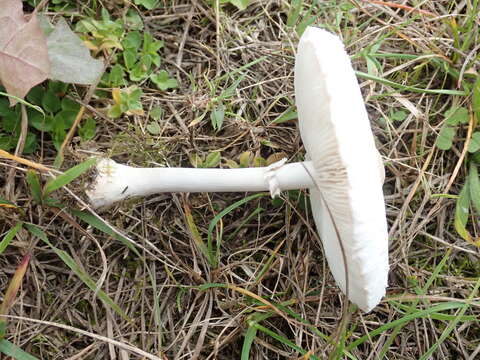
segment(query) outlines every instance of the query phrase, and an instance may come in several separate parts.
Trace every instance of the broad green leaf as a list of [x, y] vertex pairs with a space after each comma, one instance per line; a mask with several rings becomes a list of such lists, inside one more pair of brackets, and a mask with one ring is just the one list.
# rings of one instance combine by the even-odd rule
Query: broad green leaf
[[61, 126], [66, 130], [72, 127], [76, 118], [78, 111], [64, 110], [62, 110], [57, 113], [54, 117], [54, 123], [59, 126]]
[[136, 63], [138, 58], [137, 51], [134, 49], [127, 49], [123, 51], [123, 57], [126, 68], [130, 70], [131, 69], [132, 69], [135, 64]]
[[480, 181], [478, 173], [477, 165], [475, 163], [471, 162], [469, 171], [468, 180], [470, 193], [470, 197], [473, 205], [478, 214], [480, 214]]
[[244, 168], [249, 167], [253, 159], [253, 153], [250, 151], [246, 151], [239, 155], [239, 161], [240, 167]]
[[24, 148], [23, 153], [26, 154], [30, 154], [34, 152], [36, 150], [38, 143], [36, 134], [32, 132], [28, 132], [26, 137], [25, 140]]
[[18, 232], [21, 228], [23, 224], [21, 223], [23, 222], [18, 222], [14, 227], [9, 230], [0, 243], [0, 254], [2, 254], [8, 246]]
[[456, 129], [446, 124], [442, 127], [442, 128], [436, 140], [436, 145], [439, 149], [443, 150], [447, 150], [451, 148], [454, 136], [455, 136], [456, 130]]
[[401, 110], [399, 110], [391, 113], [390, 118], [394, 121], [400, 122], [404, 121], [407, 117], [408, 115], [405, 111]]
[[81, 106], [79, 103], [69, 98], [65, 97], [66, 98], [63, 98], [61, 102], [61, 106], [62, 110], [75, 112], [76, 114], [80, 110]]
[[82, 269], [68, 253], [55, 247], [49, 240], [47, 236], [41, 229], [36, 226], [29, 224], [25, 224], [25, 225], [31, 233], [40, 239], [52, 249], [56, 254], [84, 283], [88, 287], [92, 290], [96, 292], [98, 298], [101, 300], [123, 318], [128, 321], [132, 321], [130, 319], [122, 309], [102, 290], [97, 288], [95, 281], [85, 272]]
[[446, 111], [444, 115], [445, 115], [446, 121], [447, 124], [452, 125], [467, 124], [469, 121], [469, 114], [468, 109], [467, 109], [463, 107], [455, 107]]
[[151, 111], [149, 112], [149, 116], [154, 120], [159, 121], [162, 119], [163, 111], [163, 109], [159, 106], [155, 106], [157, 107], [153, 107]]
[[83, 141], [91, 140], [95, 135], [96, 131], [96, 122], [94, 118], [90, 117], [88, 117], [82, 124], [79, 128], [78, 132]]
[[203, 167], [203, 159], [196, 153], [191, 153], [189, 156], [190, 163], [191, 163], [193, 167], [198, 168], [199, 168]]
[[71, 83], [88, 85], [95, 83], [102, 73], [104, 68], [103, 61], [92, 58], [88, 49], [77, 35], [72, 32], [65, 20], [62, 18], [56, 23], [54, 31], [47, 37], [48, 53], [51, 64], [49, 78], [67, 83]]
[[44, 196], [46, 196], [52, 192], [68, 184], [81, 175], [88, 171], [92, 166], [96, 164], [97, 160], [96, 158], [91, 158], [82, 163], [79, 164], [69, 169], [61, 175], [47, 182], [44, 188]]
[[54, 119], [51, 115], [44, 116], [41, 114], [37, 112], [33, 113], [35, 114], [30, 115], [28, 121], [31, 126], [40, 131], [47, 132], [51, 132], [53, 128], [54, 123]]
[[217, 167], [220, 162], [221, 158], [221, 153], [218, 151], [214, 151], [207, 155], [207, 156], [203, 165], [204, 168], [212, 168]]
[[129, 49], [127, 50], [133, 49], [135, 53], [140, 47], [142, 43], [142, 36], [140, 32], [138, 31], [130, 31], [125, 37], [122, 41], [122, 45], [124, 49]]
[[478, 151], [479, 149], [480, 151], [480, 132], [474, 132], [472, 135], [468, 149], [468, 152], [473, 153]]
[[36, 86], [30, 90], [26, 97], [27, 100], [34, 105], [41, 106], [42, 104], [42, 99], [44, 94], [46, 90], [41, 86]]
[[39, 178], [37, 173], [33, 170], [29, 170], [27, 171], [26, 180], [30, 188], [30, 191], [34, 200], [39, 204], [42, 204], [43, 200], [43, 197]]
[[228, 2], [235, 6], [240, 10], [245, 10], [248, 6], [250, 4], [250, 0], [226, 0], [228, 1], [222, 0], [222, 2]]
[[151, 10], [157, 8], [155, 7], [159, 4], [159, 0], [136, 0], [134, 1], [136, 5], [141, 5], [147, 9], [147, 10]]
[[154, 121], [147, 124], [146, 128], [149, 133], [153, 135], [157, 135], [160, 134], [161, 130], [161, 128], [158, 122]]
[[54, 113], [60, 110], [61, 108], [61, 102], [59, 98], [55, 92], [49, 89], [44, 94], [42, 100], [42, 105], [43, 107], [47, 112]]
[[177, 88], [178, 86], [177, 80], [173, 78], [170, 78], [168, 72], [164, 70], [159, 71], [158, 73], [150, 75], [150, 79], [160, 90], [165, 91], [169, 89]]
[[124, 86], [126, 85], [124, 68], [119, 64], [115, 64], [111, 69], [110, 72], [105, 75], [104, 80], [110, 87], [119, 87]]

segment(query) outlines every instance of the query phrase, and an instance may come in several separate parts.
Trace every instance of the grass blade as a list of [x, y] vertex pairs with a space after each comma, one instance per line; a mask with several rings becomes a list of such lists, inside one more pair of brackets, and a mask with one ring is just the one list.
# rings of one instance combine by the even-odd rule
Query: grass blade
[[39, 178], [36, 172], [32, 170], [27, 170], [26, 181], [30, 188], [30, 191], [34, 200], [40, 205], [43, 201], [43, 197]]
[[71, 168], [65, 172], [61, 175], [51, 180], [45, 185], [44, 190], [44, 196], [48, 195], [52, 192], [68, 184], [81, 175], [87, 171], [94, 165], [96, 164], [97, 160], [96, 158], [91, 158], [82, 163], [79, 164]]
[[376, 76], [366, 73], [358, 71], [355, 72], [358, 77], [373, 81], [390, 86], [396, 89], [404, 91], [408, 91], [418, 93], [431, 94], [452, 95], [465, 96], [468, 94], [464, 91], [445, 89], [427, 89], [404, 85]]
[[[454, 320], [452, 320], [449, 324], [444, 330], [438, 339], [422, 356], [419, 360], [428, 360], [431, 356], [436, 350], [450, 335], [457, 325], [460, 320], [463, 316], [466, 311], [469, 307], [468, 303], [459, 309]], [[468, 298], [469, 301], [471, 301], [477, 292], [480, 285], [480, 277], [476, 283], [473, 289]]]
[[[13, 304], [25, 274], [28, 267], [31, 256], [32, 255], [28, 254], [23, 257], [21, 262], [17, 268], [11, 281], [4, 296], [3, 302], [0, 306], [0, 316], [8, 314], [9, 309]], [[6, 320], [0, 317], [0, 339], [4, 339], [6, 328]]]
[[467, 306], [467, 304], [459, 302], [447, 302], [441, 304], [435, 305], [427, 308], [423, 310], [419, 310], [411, 314], [408, 314], [401, 318], [385, 324], [365, 335], [356, 340], [347, 346], [347, 350], [350, 351], [366, 341], [370, 341], [372, 337], [376, 336], [390, 329], [418, 318], [422, 318], [430, 316], [432, 314], [448, 310], [451, 310], [461, 308]]
[[185, 216], [188, 227], [193, 240], [198, 248], [209, 262], [210, 266], [215, 267], [215, 261], [213, 253], [212, 254], [211, 249], [206, 246], [199, 232], [192, 215], [189, 207], [185, 203], [184, 208]]
[[[254, 199], [262, 197], [268, 195], [267, 193], [259, 193], [252, 195], [248, 196], [240, 200], [229, 206], [216, 215], [209, 224], [207, 236], [207, 245], [210, 253], [212, 252], [213, 246], [213, 232], [217, 224], [224, 216], [240, 206]], [[214, 260], [216, 266], [220, 252], [220, 248], [222, 240], [222, 230], [220, 230], [217, 240], [216, 254]]]
[[84, 211], [74, 210], [72, 208], [71, 212], [89, 225], [106, 234], [121, 242], [131, 250], [138, 256], [141, 257], [140, 253], [132, 242], [115, 232], [96, 217], [89, 213]]
[[4, 339], [0, 341], [0, 353], [6, 354], [5, 355], [17, 360], [39, 360], [39, 359], [27, 353], [20, 348], [9, 341]]
[[22, 222], [18, 222], [13, 228], [9, 230], [0, 243], [0, 254], [2, 254], [8, 246], [22, 226]]
[[40, 229], [36, 226], [29, 224], [24, 224], [27, 228], [32, 234], [36, 236], [49, 246], [66, 265], [82, 280], [86, 286], [96, 293], [97, 297], [118, 314], [127, 321], [131, 322], [131, 320], [121, 308], [102, 290], [97, 288], [95, 281], [85, 272], [81, 268], [69, 254], [64, 251], [57, 248], [50, 242], [46, 234]]

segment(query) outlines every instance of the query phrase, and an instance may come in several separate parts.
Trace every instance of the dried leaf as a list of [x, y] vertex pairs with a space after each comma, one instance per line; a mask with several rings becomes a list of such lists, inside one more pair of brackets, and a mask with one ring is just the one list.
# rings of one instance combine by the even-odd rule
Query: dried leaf
[[[0, 0], [0, 80], [9, 94], [17, 97], [23, 99], [31, 88], [47, 79], [50, 69], [50, 64], [47, 47], [46, 39], [36, 16], [32, 16], [28, 22], [23, 15], [22, 0]], [[18, 102], [15, 98], [9, 97], [10, 105], [14, 105]]]
[[103, 61], [92, 58], [88, 49], [82, 41], [76, 34], [72, 32], [65, 20], [62, 18], [57, 23], [53, 31], [48, 37], [47, 41], [48, 49], [48, 54], [51, 60], [50, 79], [57, 80], [67, 83], [73, 83], [87, 85], [92, 84], [99, 78], [103, 71]]

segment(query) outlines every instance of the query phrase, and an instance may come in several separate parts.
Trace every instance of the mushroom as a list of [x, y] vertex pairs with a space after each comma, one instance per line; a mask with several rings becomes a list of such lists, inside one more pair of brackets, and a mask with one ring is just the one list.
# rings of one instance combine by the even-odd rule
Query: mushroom
[[125, 198], [164, 192], [200, 192], [269, 191], [274, 197], [284, 190], [309, 188], [313, 216], [333, 275], [341, 290], [362, 310], [368, 312], [378, 304], [386, 292], [388, 269], [388, 235], [382, 186], [384, 174], [383, 165], [375, 144], [368, 117], [356, 77], [347, 54], [339, 38], [320, 28], [308, 27], [300, 39], [295, 66], [295, 92], [301, 136], [309, 159], [303, 162], [285, 164], [285, 159], [266, 167], [233, 169], [160, 168], [137, 168], [119, 164], [110, 159], [101, 159], [97, 164], [97, 176], [87, 193], [93, 207], [103, 207]]

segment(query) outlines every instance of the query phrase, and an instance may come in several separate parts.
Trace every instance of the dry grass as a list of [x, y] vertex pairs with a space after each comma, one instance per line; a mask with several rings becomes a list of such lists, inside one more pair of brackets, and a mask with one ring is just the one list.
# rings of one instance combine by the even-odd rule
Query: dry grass
[[[431, 359], [476, 359], [480, 351], [478, 294], [472, 292], [480, 271], [478, 248], [461, 239], [453, 227], [455, 200], [433, 194], [457, 194], [465, 181], [466, 169], [461, 160], [467, 129], [463, 129], [448, 152], [434, 147], [446, 108], [468, 100], [461, 96], [399, 91], [377, 81], [361, 80], [361, 85], [387, 172], [385, 191], [390, 231], [391, 267], [388, 297], [370, 314], [350, 310], [346, 333], [339, 334], [339, 324], [347, 305], [330, 274], [303, 193], [286, 193], [280, 202], [262, 196], [234, 209], [219, 222], [212, 236], [223, 236], [219, 267], [213, 270], [197, 246], [188, 210], [201, 237], [206, 242], [209, 223], [222, 210], [246, 194], [167, 194], [127, 201], [100, 215], [143, 248], [139, 257], [117, 240], [73, 217], [69, 219], [32, 202], [23, 171], [16, 171], [13, 200], [22, 206], [23, 212], [0, 207], [0, 235], [20, 220], [39, 225], [57, 247], [66, 251], [92, 278], [103, 282], [102, 288], [132, 320], [122, 319], [78, 279], [50, 248], [22, 231], [1, 256], [0, 287], [5, 290], [22, 254], [31, 249], [34, 256], [11, 314], [19, 317], [9, 323], [9, 339], [40, 359], [125, 359], [132, 358], [187, 359], [240, 359], [246, 333], [255, 321], [280, 337], [257, 330], [249, 359], [308, 359], [281, 341], [281, 337], [321, 359], [332, 356], [336, 347], [329, 339], [339, 336], [345, 340], [348, 351], [337, 358], [368, 359], [418, 359], [434, 346]], [[222, 165], [248, 150], [264, 158], [283, 151], [290, 160], [301, 159], [304, 153], [295, 120], [277, 124], [273, 121], [293, 105], [293, 66], [298, 26], [288, 26], [289, 1], [253, 1], [245, 12], [228, 5], [217, 11], [204, 1], [162, 1], [162, 9], [141, 12], [147, 29], [158, 39], [164, 40], [163, 65], [179, 80], [180, 88], [164, 93], [143, 84], [145, 111], [159, 104], [165, 110], [159, 136], [146, 132], [147, 116], [126, 116], [111, 122], [94, 113], [100, 125], [93, 143], [84, 144], [75, 139], [66, 153], [66, 162], [72, 166], [95, 150], [109, 155], [119, 162], [141, 165], [190, 166], [190, 155], [221, 151]], [[321, 1], [303, 6], [297, 24], [312, 15], [315, 23], [342, 35], [356, 69], [405, 85], [428, 89], [457, 89], [454, 79], [433, 59], [447, 59], [448, 68], [461, 73], [460, 81], [468, 82], [480, 65], [474, 51], [480, 43], [478, 15], [472, 24], [473, 43], [466, 49], [456, 49], [448, 22], [465, 23], [472, 1], [387, 1]], [[233, 97], [225, 101], [227, 115], [221, 131], [213, 131], [208, 114], [204, 120], [196, 121], [240, 74], [238, 69], [251, 63]], [[55, 154], [49, 141], [43, 142], [44, 158], [33, 155], [31, 159], [51, 166]], [[348, 348], [355, 340], [380, 327], [380, 335], [372, 335], [353, 348]], [[123, 6], [112, 1], [107, 5], [114, 16], [122, 16]], [[14, 163], [1, 161], [0, 174], [5, 180]], [[415, 4], [434, 16], [396, 7]], [[80, 203], [63, 191], [63, 201], [78, 209]], [[96, 97], [89, 104], [101, 112], [106, 100]], [[397, 329], [382, 327], [395, 321], [406, 321]], [[478, 218], [471, 218], [470, 231], [476, 235]], [[400, 121], [391, 120], [399, 110], [407, 115]], [[198, 288], [215, 282], [225, 287]], [[402, 55], [374, 57], [372, 52]], [[454, 329], [443, 339], [442, 333], [452, 325]], [[248, 294], [266, 299], [274, 308]], [[83, 198], [81, 188], [73, 191]], [[71, 225], [77, 221], [84, 230]], [[213, 82], [223, 75], [225, 81]], [[101, 244], [101, 252], [92, 237]]]

